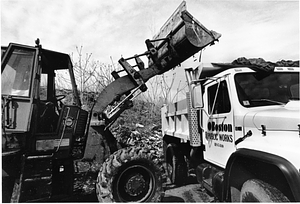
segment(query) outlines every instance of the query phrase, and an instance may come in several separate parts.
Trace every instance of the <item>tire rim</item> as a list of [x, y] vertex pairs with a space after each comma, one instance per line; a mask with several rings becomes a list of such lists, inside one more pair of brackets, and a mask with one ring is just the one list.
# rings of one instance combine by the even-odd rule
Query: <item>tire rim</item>
[[119, 197], [121, 202], [145, 202], [152, 195], [155, 190], [155, 177], [154, 172], [152, 172], [147, 168], [141, 165], [134, 165], [125, 169], [120, 175], [116, 183], [118, 196]]

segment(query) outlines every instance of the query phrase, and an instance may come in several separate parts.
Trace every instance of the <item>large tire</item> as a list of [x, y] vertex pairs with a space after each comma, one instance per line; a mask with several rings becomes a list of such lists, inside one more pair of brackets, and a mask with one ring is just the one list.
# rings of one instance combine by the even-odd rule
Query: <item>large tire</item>
[[168, 145], [166, 152], [167, 155], [165, 156], [166, 160], [166, 170], [169, 178], [172, 184], [174, 184], [178, 186], [185, 184], [187, 180], [187, 173], [188, 169], [187, 167], [187, 163], [185, 162], [184, 155], [175, 144], [172, 143]]
[[289, 202], [288, 198], [281, 192], [278, 189], [271, 185], [260, 180], [254, 179], [250, 179], [244, 183], [241, 190], [240, 199], [241, 202]]
[[140, 147], [128, 147], [130, 148], [121, 149], [111, 155], [103, 164], [98, 175], [96, 186], [96, 191], [98, 199], [101, 202], [157, 202], [161, 201], [162, 193], [162, 181], [161, 170], [156, 166], [159, 162], [152, 152], [148, 149]]

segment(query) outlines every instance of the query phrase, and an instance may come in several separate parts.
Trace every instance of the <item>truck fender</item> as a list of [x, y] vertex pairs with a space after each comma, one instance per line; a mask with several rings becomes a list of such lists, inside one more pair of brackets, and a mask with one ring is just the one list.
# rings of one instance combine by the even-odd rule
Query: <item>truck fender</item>
[[[231, 200], [231, 195], [230, 188], [234, 185], [238, 188], [242, 186], [245, 181], [250, 178], [254, 178], [267, 179], [267, 182], [269, 182], [277, 187], [282, 188], [281, 191], [286, 194], [290, 201], [300, 201], [300, 174], [293, 164], [292, 164], [287, 160], [279, 156], [272, 154], [260, 151], [243, 148], [239, 149], [231, 155], [226, 165], [224, 178], [223, 199], [224, 197], [226, 202]], [[272, 174], [267, 170], [272, 170]], [[277, 184], [280, 183], [280, 186]]]

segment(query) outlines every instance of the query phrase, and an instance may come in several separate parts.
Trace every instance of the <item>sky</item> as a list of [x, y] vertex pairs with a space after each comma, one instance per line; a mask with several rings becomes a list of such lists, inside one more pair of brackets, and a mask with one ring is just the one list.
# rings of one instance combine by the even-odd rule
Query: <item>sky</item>
[[[44, 48], [71, 54], [76, 52], [76, 46], [83, 46], [83, 53], [92, 53], [92, 59], [106, 64], [116, 63], [122, 56], [126, 58], [146, 51], [145, 40], [153, 37], [164, 23], [183, 0], [70, 0], [1, 0], [1, 45], [6, 46], [10, 42], [33, 45], [36, 38], [40, 38], [41, 43]], [[295, 60], [299, 60], [299, 0], [293, 0], [269, 0], [265, 1], [261, 0], [187, 0], [187, 10], [208, 29], [222, 34], [219, 42], [203, 51], [201, 59], [203, 63], [218, 62], [230, 62], [239, 57], [255, 58], [259, 57], [268, 61]], [[187, 66], [193, 66], [195, 62], [186, 62]]]
[[[7, 45], [11, 42], [33, 45], [36, 38], [40, 38], [43, 48], [69, 53], [76, 53], [76, 46], [83, 46], [83, 52], [92, 54], [92, 58], [105, 63], [111, 63], [111, 58], [116, 62], [121, 56], [128, 57], [146, 51], [145, 40], [150, 39], [158, 32], [160, 28], [181, 2], [180, 0], [100, 0], [1, 0], [1, 45]], [[203, 53], [202, 58], [203, 62], [228, 62], [242, 56], [249, 57], [260, 57], [271, 61], [285, 59], [299, 60], [299, 1], [264, 1], [260, 0], [254, 1], [240, 0], [236, 1], [228, 0], [217, 1], [211, 0], [187, 0], [187, 10], [207, 28], [222, 34], [219, 43], [206, 49]]]

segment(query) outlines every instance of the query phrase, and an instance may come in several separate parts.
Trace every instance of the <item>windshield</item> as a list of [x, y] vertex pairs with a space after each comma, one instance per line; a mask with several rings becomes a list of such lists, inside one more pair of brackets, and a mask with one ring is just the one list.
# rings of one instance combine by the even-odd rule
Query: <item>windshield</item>
[[238, 97], [241, 104], [245, 107], [250, 107], [270, 105], [283, 104], [287, 103], [291, 100], [299, 100], [299, 73], [293, 72], [286, 72], [288, 73], [280, 72], [275, 72], [271, 74], [262, 78], [258, 73], [240, 73], [235, 75], [235, 82], [237, 90]]
[[35, 51], [22, 49], [18, 48], [16, 48], [10, 53], [13, 53], [9, 56], [9, 58], [2, 72], [1, 77], [1, 88], [2, 94], [6, 95], [25, 96], [29, 97], [29, 91], [31, 79], [31, 72], [33, 67]]

